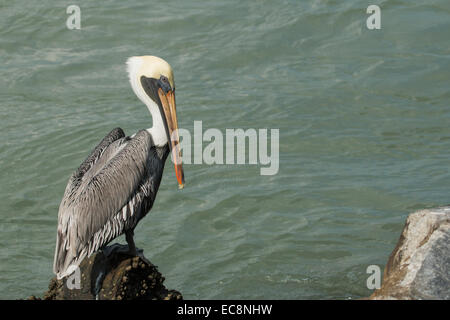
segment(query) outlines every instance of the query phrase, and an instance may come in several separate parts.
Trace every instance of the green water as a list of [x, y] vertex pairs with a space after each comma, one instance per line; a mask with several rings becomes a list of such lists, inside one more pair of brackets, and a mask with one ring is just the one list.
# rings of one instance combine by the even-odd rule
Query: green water
[[[124, 68], [128, 56], [152, 54], [168, 60], [175, 72], [179, 126], [193, 131], [194, 121], [203, 121], [204, 131], [208, 128], [280, 128], [280, 169], [275, 176], [261, 176], [258, 165], [185, 165], [186, 188], [179, 192], [172, 166], [167, 166], [155, 206], [136, 228], [136, 243], [167, 278], [166, 285], [183, 293], [188, 299], [307, 299], [316, 298], [351, 299], [368, 296], [366, 267], [373, 264], [383, 268], [397, 241], [408, 213], [417, 209], [449, 204], [450, 112], [450, 4], [448, 0], [425, 1], [235, 1], [89, 1], [0, 1], [0, 170], [0, 298], [22, 298], [33, 294], [41, 297], [52, 275], [52, 264], [56, 233], [57, 212], [68, 178], [105, 134], [118, 125], [130, 135], [142, 128], [151, 128], [151, 116], [131, 91]], [[381, 30], [366, 29], [366, 8], [370, 3], [381, 6]], [[81, 30], [66, 29], [66, 6], [77, 3], [81, 9]]]

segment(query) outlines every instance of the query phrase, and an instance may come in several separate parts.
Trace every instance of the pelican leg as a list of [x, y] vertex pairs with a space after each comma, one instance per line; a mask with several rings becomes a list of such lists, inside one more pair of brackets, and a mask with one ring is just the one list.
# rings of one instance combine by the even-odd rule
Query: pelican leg
[[127, 230], [125, 233], [126, 240], [128, 244], [129, 251], [128, 252], [130, 255], [135, 256], [137, 255], [137, 253], [133, 237], [134, 235], [134, 231], [132, 230]]
[[96, 300], [100, 300], [99, 294], [102, 288], [103, 281], [106, 275], [106, 267], [105, 267], [101, 269], [95, 280], [94, 291], [95, 298]]
[[143, 250], [135, 247], [134, 241], [133, 238], [133, 231], [129, 230], [131, 231], [126, 231], [125, 234], [126, 240], [128, 244], [127, 245], [116, 243], [109, 246], [104, 246], [104, 247], [99, 250], [101, 250], [105, 257], [109, 258], [113, 253], [116, 254], [124, 254], [132, 256], [137, 256], [137, 255], [141, 256], [143, 254]]

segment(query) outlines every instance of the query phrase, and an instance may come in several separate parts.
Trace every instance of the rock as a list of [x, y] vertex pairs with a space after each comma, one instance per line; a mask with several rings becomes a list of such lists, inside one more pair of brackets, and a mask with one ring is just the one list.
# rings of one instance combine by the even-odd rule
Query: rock
[[419, 211], [409, 215], [402, 233], [396, 247], [391, 254], [385, 269], [381, 288], [375, 291], [369, 298], [373, 300], [382, 299], [450, 299], [450, 206]]
[[[76, 273], [57, 281], [55, 276], [50, 282], [48, 291], [43, 296], [43, 300], [92, 300], [97, 299], [94, 290], [96, 281], [98, 281], [100, 290], [98, 296], [99, 300], [178, 300], [182, 299], [182, 295], [178, 291], [166, 289], [163, 283], [165, 279], [158, 271], [156, 267], [141, 254], [133, 257], [127, 254], [122, 252], [125, 246], [116, 244], [107, 248], [107, 250], [97, 252], [82, 261], [79, 270], [79, 283], [75, 279]], [[40, 299], [33, 296], [28, 299]], [[104, 277], [99, 276], [103, 272]]]

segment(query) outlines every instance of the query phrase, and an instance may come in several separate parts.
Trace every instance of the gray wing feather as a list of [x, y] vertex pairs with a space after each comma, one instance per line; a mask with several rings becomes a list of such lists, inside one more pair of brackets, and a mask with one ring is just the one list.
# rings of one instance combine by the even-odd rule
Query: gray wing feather
[[[60, 278], [71, 273], [70, 266], [77, 266], [82, 259], [98, 249], [122, 233], [129, 219], [140, 204], [135, 200], [142, 200], [142, 196], [136, 197], [148, 175], [147, 166], [150, 151], [153, 143], [150, 135], [144, 130], [137, 133], [133, 139], [123, 138], [123, 131], [113, 131], [106, 136], [70, 179], [60, 206], [58, 219], [57, 247], [55, 252], [54, 271]], [[137, 223], [135, 213], [133, 222]]]

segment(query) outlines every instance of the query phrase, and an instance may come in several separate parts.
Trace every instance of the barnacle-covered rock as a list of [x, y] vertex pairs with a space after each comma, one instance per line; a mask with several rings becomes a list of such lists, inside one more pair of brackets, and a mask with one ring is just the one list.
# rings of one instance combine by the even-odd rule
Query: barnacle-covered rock
[[165, 278], [158, 272], [157, 267], [148, 260], [141, 254], [134, 256], [125, 253], [127, 246], [116, 244], [105, 250], [99, 251], [82, 261], [78, 270], [71, 275], [60, 280], [55, 278], [51, 279], [48, 291], [44, 294], [43, 299], [48, 300], [91, 300], [95, 299], [104, 300], [178, 300], [182, 299], [182, 295], [178, 291], [172, 290], [168, 290], [163, 284]]

